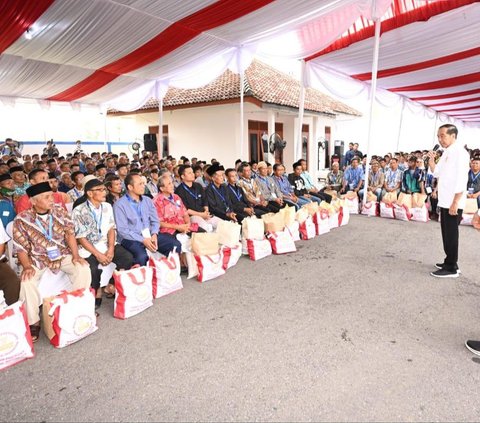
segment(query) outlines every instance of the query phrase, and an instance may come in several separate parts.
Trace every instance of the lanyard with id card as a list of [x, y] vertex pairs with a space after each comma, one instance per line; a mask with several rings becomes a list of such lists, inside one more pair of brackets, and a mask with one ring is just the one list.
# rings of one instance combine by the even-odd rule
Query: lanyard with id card
[[[53, 238], [53, 218], [51, 214], [49, 216], [49, 220], [48, 233], [44, 228], [37, 216], [36, 220], [36, 224], [49, 243], [51, 243]], [[46, 247], [47, 255], [50, 261], [55, 261], [61, 258], [61, 254], [59, 248], [55, 244], [50, 246]]]

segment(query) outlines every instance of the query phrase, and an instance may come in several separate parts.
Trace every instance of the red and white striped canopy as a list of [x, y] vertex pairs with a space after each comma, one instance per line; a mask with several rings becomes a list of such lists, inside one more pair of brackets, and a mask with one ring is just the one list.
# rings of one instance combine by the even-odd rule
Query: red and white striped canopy
[[[471, 0], [456, 0], [431, 2], [407, 0], [395, 0], [382, 20], [382, 34], [380, 40], [378, 75], [378, 87], [403, 95], [435, 110], [466, 122], [480, 122], [480, 2]], [[371, 81], [372, 52], [374, 31], [373, 22], [361, 18], [344, 36], [328, 47], [304, 59], [308, 62], [346, 74], [361, 81]]]
[[[101, 104], [123, 95], [121, 103], [130, 103], [124, 107], [136, 108], [150, 97], [159, 95], [158, 82], [171, 85], [177, 81], [179, 86], [201, 86], [212, 80], [229, 68], [236, 70], [247, 67], [258, 42], [325, 17], [335, 18], [338, 12], [347, 11], [343, 31], [359, 16], [360, 11], [368, 7], [372, 0], [190, 0], [186, 1], [168, 0], [3, 0], [0, 4], [0, 98], [24, 97], [49, 100]], [[125, 92], [131, 96], [126, 102]]]
[[[120, 110], [132, 110], [142, 106], [150, 97], [161, 97], [168, 85], [183, 88], [199, 87], [211, 81], [228, 69], [239, 72], [248, 66], [259, 45], [265, 45], [266, 41], [289, 39], [275, 55], [282, 57], [317, 61], [363, 80], [369, 80], [372, 43], [369, 39], [373, 33], [366, 19], [383, 16], [389, 5], [393, 21], [385, 20], [380, 49], [380, 85], [466, 120], [476, 120], [480, 114], [478, 45], [479, 33], [479, 3], [470, 0], [434, 1], [392, 0], [57, 0], [3, 0], [0, 4], [0, 101], [7, 102], [19, 97], [47, 100], [109, 105]], [[362, 15], [366, 30], [357, 30], [330, 47]]]

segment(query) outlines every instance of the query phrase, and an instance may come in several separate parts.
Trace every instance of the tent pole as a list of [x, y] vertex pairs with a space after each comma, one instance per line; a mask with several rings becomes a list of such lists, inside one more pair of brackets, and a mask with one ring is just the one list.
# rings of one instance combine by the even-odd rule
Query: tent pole
[[110, 152], [108, 151], [107, 136], [107, 111], [106, 109], [103, 113], [104, 121], [104, 152]]
[[163, 154], [163, 97], [162, 95], [159, 99], [159, 129], [157, 141], [157, 154], [159, 159], [161, 159]]
[[367, 137], [367, 163], [365, 169], [364, 194], [363, 200], [363, 204], [365, 204], [367, 199], [368, 184], [369, 168], [368, 160], [371, 160], [371, 154], [370, 150], [371, 146], [371, 137], [373, 121], [373, 113], [375, 101], [376, 93], [377, 79], [378, 67], [379, 45], [380, 37], [381, 21], [379, 17], [375, 21], [375, 30], [374, 47], [372, 67], [372, 75], [370, 97], [370, 109], [368, 130]]
[[244, 92], [245, 76], [245, 72], [242, 68], [242, 70], [240, 74], [240, 140], [239, 151], [240, 159], [243, 160], [243, 156], [244, 134]]
[[405, 109], [406, 101], [405, 97], [402, 96], [402, 106], [400, 118], [398, 133], [397, 140], [396, 152], [400, 151], [399, 150], [401, 134], [403, 123], [403, 118]]
[[301, 71], [300, 88], [299, 111], [298, 118], [297, 141], [295, 152], [295, 162], [302, 158], [302, 131], [304, 114], [305, 98], [305, 60], [301, 60]]

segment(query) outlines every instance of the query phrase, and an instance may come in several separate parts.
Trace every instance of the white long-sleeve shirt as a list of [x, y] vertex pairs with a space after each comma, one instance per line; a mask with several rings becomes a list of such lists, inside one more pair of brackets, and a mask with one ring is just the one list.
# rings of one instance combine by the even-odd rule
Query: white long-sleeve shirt
[[464, 209], [466, 201], [466, 189], [468, 181], [469, 161], [469, 154], [457, 139], [455, 142], [445, 149], [443, 154], [436, 166], [434, 171], [434, 175], [438, 180], [438, 206], [442, 208], [450, 208], [456, 193], [463, 193], [458, 205], [458, 209]]

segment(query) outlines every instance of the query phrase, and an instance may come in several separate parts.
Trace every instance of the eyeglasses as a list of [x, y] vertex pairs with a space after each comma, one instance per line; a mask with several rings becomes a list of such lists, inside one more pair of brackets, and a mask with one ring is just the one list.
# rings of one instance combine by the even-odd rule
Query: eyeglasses
[[91, 189], [91, 191], [98, 192], [106, 191], [106, 188], [104, 187], [100, 187], [102, 188]]

